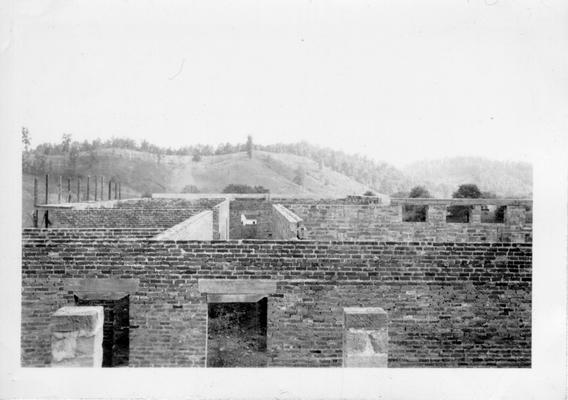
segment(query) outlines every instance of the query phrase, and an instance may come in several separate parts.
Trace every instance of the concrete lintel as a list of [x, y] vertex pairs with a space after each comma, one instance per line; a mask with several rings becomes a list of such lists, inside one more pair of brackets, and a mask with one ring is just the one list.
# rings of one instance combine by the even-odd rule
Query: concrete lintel
[[241, 280], [226, 280], [204, 279], [198, 279], [198, 288], [201, 293], [214, 294], [270, 294], [276, 292], [276, 281], [270, 280], [253, 279]]
[[255, 303], [263, 299], [267, 295], [263, 294], [207, 294], [207, 302], [210, 303]]
[[387, 314], [382, 308], [378, 307], [344, 307], [344, 311], [345, 313], [354, 314]]
[[75, 291], [74, 294], [82, 300], [113, 300], [113, 301], [122, 299], [130, 294], [129, 293], [123, 292], [101, 292], [97, 291], [95, 292], [91, 292]]
[[[107, 296], [111, 295], [115, 297], [121, 295], [119, 298], [125, 297], [126, 295], [135, 293], [138, 289], [139, 283], [139, 279], [124, 279], [102, 278], [88, 278], [86, 279], [70, 278], [65, 280], [64, 285], [65, 289], [85, 296], [88, 292], [91, 296], [96, 293], [97, 296]], [[97, 299], [107, 299], [105, 298], [97, 297]], [[116, 298], [108, 298], [112, 300]]]

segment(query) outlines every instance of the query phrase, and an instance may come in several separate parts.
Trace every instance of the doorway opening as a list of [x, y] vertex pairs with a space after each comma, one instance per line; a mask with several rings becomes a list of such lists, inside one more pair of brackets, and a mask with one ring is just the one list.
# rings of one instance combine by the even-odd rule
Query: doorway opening
[[267, 298], [265, 297], [256, 302], [236, 302], [208, 303], [208, 334], [207, 357], [207, 367], [266, 367], [267, 359]]
[[104, 299], [83, 299], [75, 295], [75, 304], [78, 306], [102, 306], [104, 310], [103, 339], [103, 360], [102, 367], [123, 367], [128, 366], [129, 358], [129, 330], [130, 326], [129, 315], [129, 295], [116, 300]]

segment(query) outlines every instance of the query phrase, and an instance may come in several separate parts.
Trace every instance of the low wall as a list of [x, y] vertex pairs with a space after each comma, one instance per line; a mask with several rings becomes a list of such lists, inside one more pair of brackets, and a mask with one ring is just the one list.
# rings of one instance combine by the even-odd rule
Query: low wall
[[103, 334], [104, 312], [103, 307], [76, 307], [71, 306], [61, 308], [54, 313], [51, 319], [51, 350], [52, 356], [51, 367], [82, 367], [97, 368], [102, 366], [103, 356]]
[[51, 239], [57, 230], [50, 230], [42, 240], [23, 231], [21, 363], [25, 366], [47, 366], [50, 360], [49, 317], [56, 310], [73, 302], [75, 279], [136, 279], [140, 282], [130, 297], [130, 366], [153, 366], [204, 367], [206, 362], [207, 296], [200, 291], [199, 281], [203, 279], [229, 281], [260, 279], [273, 282], [275, 289], [268, 294], [267, 354], [270, 366], [341, 366], [343, 357], [344, 307], [381, 307], [388, 315], [388, 367], [531, 367], [531, 280], [532, 246], [524, 243], [443, 243], [348, 241], [334, 242], [249, 240], [220, 242], [130, 240], [118, 237], [86, 240], [80, 233], [64, 242]]
[[[283, 205], [299, 216], [304, 222], [307, 238], [315, 240], [373, 240], [396, 241], [431, 241], [444, 242], [448, 241], [465, 242], [532, 242], [532, 224], [525, 220], [525, 205], [507, 205], [504, 223], [482, 223], [474, 218], [471, 223], [446, 223], [446, 210], [448, 206], [456, 204], [473, 204], [471, 199], [440, 200], [438, 201], [430, 199], [422, 201], [396, 202], [394, 198], [390, 206], [367, 204], [343, 204], [329, 201], [313, 202], [281, 201]], [[428, 204], [427, 220], [423, 222], [403, 222], [402, 213], [403, 204]], [[475, 203], [481, 202], [477, 198]]]
[[229, 240], [230, 210], [230, 200], [225, 200], [218, 204], [213, 207], [213, 229], [214, 235], [213, 239], [218, 240]]
[[280, 204], [274, 204], [272, 210], [272, 238], [276, 240], [295, 240], [299, 239], [299, 234], [301, 236], [303, 225], [302, 219]]

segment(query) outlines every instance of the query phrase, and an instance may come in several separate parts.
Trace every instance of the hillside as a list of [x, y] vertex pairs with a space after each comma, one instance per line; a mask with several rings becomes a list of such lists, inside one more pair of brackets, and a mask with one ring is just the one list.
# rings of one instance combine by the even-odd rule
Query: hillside
[[[170, 185], [170, 189], [175, 192], [180, 192], [185, 185], [195, 185], [203, 192], [221, 192], [225, 186], [232, 183], [263, 186], [273, 193], [298, 195], [337, 196], [344, 196], [350, 194], [364, 194], [368, 187], [342, 174], [325, 167], [320, 168], [316, 162], [304, 157], [282, 153], [271, 153], [263, 151], [255, 151], [251, 160], [245, 152], [221, 155], [205, 156], [198, 162], [192, 162], [189, 156], [165, 156], [164, 160], [172, 169], [172, 177]], [[304, 174], [303, 184], [298, 184], [294, 182], [298, 169], [303, 170]], [[181, 157], [188, 158], [182, 161]]]
[[475, 157], [457, 157], [447, 159], [420, 161], [407, 165], [402, 170], [412, 186], [423, 185], [436, 197], [450, 197], [460, 184], [467, 183], [474, 183], [483, 191], [493, 192], [501, 197], [532, 197], [532, 168], [529, 163], [517, 162], [504, 162]]

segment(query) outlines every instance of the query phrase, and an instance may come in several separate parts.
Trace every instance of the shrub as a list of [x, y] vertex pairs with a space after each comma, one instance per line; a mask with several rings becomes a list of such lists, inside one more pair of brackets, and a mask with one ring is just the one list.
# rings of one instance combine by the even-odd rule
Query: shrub
[[430, 198], [431, 196], [429, 192], [425, 187], [421, 186], [415, 186], [417, 187], [412, 188], [409, 195], [410, 198]]
[[269, 189], [265, 188], [262, 186], [255, 186], [253, 187], [249, 185], [243, 184], [229, 184], [223, 189], [223, 193], [269, 193]]
[[200, 191], [197, 186], [193, 185], [186, 185], [182, 190], [181, 192], [184, 193], [200, 193]]

